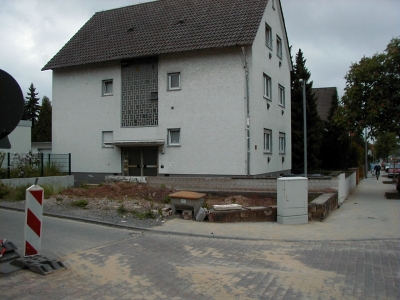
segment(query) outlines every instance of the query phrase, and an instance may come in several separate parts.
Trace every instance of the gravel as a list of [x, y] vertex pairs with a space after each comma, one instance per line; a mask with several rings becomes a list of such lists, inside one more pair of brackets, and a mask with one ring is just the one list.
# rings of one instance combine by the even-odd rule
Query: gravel
[[[170, 217], [166, 217], [158, 216], [154, 219], [141, 219], [128, 212], [124, 214], [119, 214], [117, 210], [122, 204], [126, 211], [132, 210], [143, 211], [148, 211], [149, 208], [147, 208], [140, 204], [140, 201], [120, 201], [104, 199], [87, 199], [88, 205], [84, 208], [72, 204], [78, 200], [63, 196], [58, 195], [57, 197], [51, 197], [48, 199], [44, 199], [43, 208], [43, 214], [56, 215], [62, 217], [71, 217], [94, 220], [97, 221], [133, 227], [148, 228], [157, 226], [161, 226], [167, 221], [178, 216]], [[0, 208], [8, 208], [21, 210], [25, 210], [25, 201], [19, 201], [3, 200], [0, 200]]]

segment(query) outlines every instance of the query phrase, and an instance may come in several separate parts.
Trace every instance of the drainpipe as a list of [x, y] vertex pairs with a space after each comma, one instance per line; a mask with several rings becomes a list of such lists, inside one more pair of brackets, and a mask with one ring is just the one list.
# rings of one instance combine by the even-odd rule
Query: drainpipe
[[246, 56], [245, 48], [243, 46], [242, 49], [242, 58], [245, 72], [246, 82], [246, 106], [247, 112], [246, 123], [246, 127], [247, 147], [247, 176], [250, 176], [250, 120], [249, 99], [249, 71]]

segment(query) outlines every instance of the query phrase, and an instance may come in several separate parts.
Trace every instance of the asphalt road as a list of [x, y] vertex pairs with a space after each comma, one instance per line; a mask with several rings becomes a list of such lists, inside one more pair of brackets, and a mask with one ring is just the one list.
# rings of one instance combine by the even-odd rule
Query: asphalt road
[[[92, 248], [117, 242], [131, 237], [130, 235], [131, 231], [96, 225], [80, 222], [75, 222], [70, 220], [48, 217], [44, 216], [42, 224], [42, 251], [40, 254], [51, 259], [58, 259], [63, 256], [83, 250], [87, 250]], [[21, 255], [23, 254], [25, 213], [0, 209], [0, 239], [6, 239], [13, 242], [18, 248], [17, 252]]]

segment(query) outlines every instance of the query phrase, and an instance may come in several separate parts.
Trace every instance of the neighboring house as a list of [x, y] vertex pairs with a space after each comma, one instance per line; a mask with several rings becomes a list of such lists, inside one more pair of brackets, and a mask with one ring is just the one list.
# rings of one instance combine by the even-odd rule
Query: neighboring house
[[0, 152], [6, 153], [6, 156], [2, 162], [0, 161], [0, 168], [7, 166], [8, 160], [8, 153], [10, 153], [10, 162], [12, 159], [14, 153], [28, 153], [31, 149], [31, 131], [32, 121], [20, 120], [16, 128], [7, 136], [9, 141], [11, 145], [11, 149], [5, 148], [0, 148]]
[[291, 172], [291, 88], [290, 74], [292, 66], [284, 20], [280, 1], [264, 0], [160, 0], [96, 13], [42, 69], [53, 70], [53, 120], [52, 137], [53, 153], [72, 153], [72, 171], [76, 174], [80, 173], [97, 175], [112, 174], [135, 176], [225, 176], [272, 175]]
[[329, 111], [331, 106], [332, 98], [335, 94], [336, 93], [337, 95], [337, 88], [335, 87], [324, 87], [322, 88], [313, 88], [312, 90], [314, 94], [315, 98], [317, 102], [317, 110], [320, 117], [323, 121], [327, 121], [328, 119]]
[[52, 152], [52, 142], [32, 142], [31, 147], [33, 153], [38, 153], [51, 154]]
[[10, 140], [11, 148], [9, 149], [0, 149], [1, 152], [12, 153], [28, 153], [31, 149], [31, 130], [32, 122], [30, 121], [24, 120], [20, 120], [20, 121], [17, 126], [8, 136], [9, 142]]

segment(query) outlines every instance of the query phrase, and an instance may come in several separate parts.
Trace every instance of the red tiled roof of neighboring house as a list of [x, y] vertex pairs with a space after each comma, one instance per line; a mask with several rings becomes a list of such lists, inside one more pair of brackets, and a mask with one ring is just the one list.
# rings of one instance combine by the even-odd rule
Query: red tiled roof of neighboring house
[[252, 44], [258, 29], [267, 4], [269, 0], [160, 0], [152, 2], [139, 4], [96, 13], [41, 70], [45, 70], [108, 61], [125, 59], [192, 50]]
[[332, 98], [336, 91], [336, 87], [325, 87], [321, 88], [313, 88], [312, 90], [314, 94], [315, 98], [317, 102], [317, 110], [320, 117], [323, 121], [327, 121], [328, 119], [329, 111], [331, 106]]

